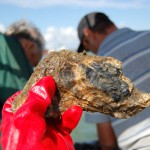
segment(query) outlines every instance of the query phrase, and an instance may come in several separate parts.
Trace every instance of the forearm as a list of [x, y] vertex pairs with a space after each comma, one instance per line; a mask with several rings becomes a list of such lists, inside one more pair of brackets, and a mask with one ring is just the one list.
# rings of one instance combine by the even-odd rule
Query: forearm
[[119, 150], [118, 146], [116, 145], [101, 145], [101, 150]]
[[101, 146], [102, 150], [118, 150], [118, 146], [117, 139], [114, 132], [112, 126], [111, 128], [111, 123], [107, 122], [107, 123], [98, 124], [97, 127], [99, 142]]
[[119, 150], [118, 145], [116, 141], [112, 142], [101, 142], [99, 139], [99, 142], [101, 146], [101, 150]]

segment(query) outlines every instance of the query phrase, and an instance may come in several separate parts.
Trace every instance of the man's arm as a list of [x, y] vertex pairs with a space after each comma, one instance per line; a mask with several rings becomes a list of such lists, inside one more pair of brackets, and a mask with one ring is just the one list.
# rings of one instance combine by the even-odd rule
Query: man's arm
[[97, 129], [99, 141], [101, 146], [102, 150], [117, 150], [118, 148], [117, 139], [113, 129], [111, 125], [111, 122], [104, 122], [106, 123], [101, 123], [97, 124]]

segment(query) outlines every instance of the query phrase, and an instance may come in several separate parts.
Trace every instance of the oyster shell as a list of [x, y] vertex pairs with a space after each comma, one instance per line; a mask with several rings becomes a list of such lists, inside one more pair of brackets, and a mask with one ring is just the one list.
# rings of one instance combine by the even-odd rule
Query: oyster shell
[[58, 117], [66, 110], [71, 106], [78, 105], [82, 107], [84, 111], [99, 112], [113, 116], [117, 118], [127, 118], [133, 116], [142, 110], [150, 105], [150, 94], [138, 90], [129, 79], [124, 76], [122, 70], [122, 63], [118, 60], [111, 57], [104, 57], [87, 55], [84, 53], [78, 53], [67, 50], [62, 50], [58, 52], [50, 52], [45, 59], [44, 59], [38, 64], [33, 73], [20, 94], [20, 95], [15, 98], [12, 104], [12, 109], [14, 112], [25, 102], [27, 95], [29, 89], [40, 79], [45, 76], [53, 76], [57, 85], [57, 89], [54, 97], [51, 104], [47, 110], [45, 117]]

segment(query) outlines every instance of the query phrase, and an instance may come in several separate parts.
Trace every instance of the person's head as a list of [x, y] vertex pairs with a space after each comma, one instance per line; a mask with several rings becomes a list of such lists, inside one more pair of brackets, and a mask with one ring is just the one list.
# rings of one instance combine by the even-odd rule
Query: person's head
[[27, 57], [29, 61], [32, 66], [36, 66], [40, 60], [42, 56], [42, 51], [44, 48], [44, 39], [42, 35], [39, 31], [33, 24], [28, 22], [24, 20], [23, 20], [16, 22], [11, 25], [6, 29], [5, 34], [13, 36], [18, 39], [22, 46]]
[[105, 38], [111, 33], [115, 30], [117, 29], [113, 22], [103, 13], [97, 12], [93, 12], [84, 16], [79, 23], [78, 28], [78, 36], [80, 40], [80, 45], [78, 49], [78, 52], [82, 52], [84, 50], [89, 51], [87, 50], [91, 50], [93, 53], [97, 53], [98, 48]]

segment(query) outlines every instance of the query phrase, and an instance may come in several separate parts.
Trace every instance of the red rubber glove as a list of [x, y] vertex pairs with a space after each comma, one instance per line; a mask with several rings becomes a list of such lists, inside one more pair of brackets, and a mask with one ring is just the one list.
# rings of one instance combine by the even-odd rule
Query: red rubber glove
[[23, 105], [14, 113], [12, 112], [11, 107], [12, 102], [15, 96], [17, 96], [20, 92], [16, 93], [8, 99], [4, 105], [2, 113], [2, 146], [3, 150], [74, 150], [74, 147], [72, 139], [70, 135], [71, 131], [75, 128], [79, 121], [81, 117], [82, 113], [82, 109], [78, 106], [74, 106], [70, 108], [62, 115], [61, 119], [50, 119], [47, 121], [43, 118], [46, 111], [47, 107], [51, 103], [51, 99], [55, 92], [55, 83], [52, 77], [44, 77], [33, 86], [28, 93], [28, 97]]

